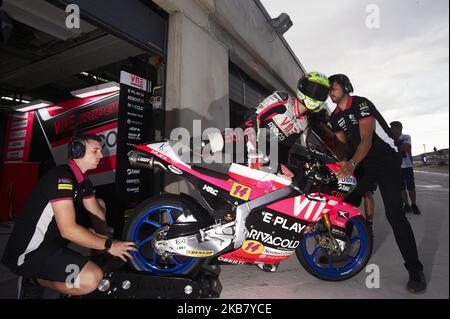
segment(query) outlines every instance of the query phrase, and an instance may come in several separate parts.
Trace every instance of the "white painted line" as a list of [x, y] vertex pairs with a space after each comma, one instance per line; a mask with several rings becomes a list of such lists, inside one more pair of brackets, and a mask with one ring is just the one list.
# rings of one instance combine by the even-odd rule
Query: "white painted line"
[[428, 185], [420, 184], [416, 184], [416, 187], [419, 188], [437, 189], [441, 189], [445, 187], [441, 185], [437, 185], [427, 184]]
[[449, 175], [448, 173], [442, 173], [432, 172], [424, 171], [414, 170], [414, 173], [422, 173], [434, 175], [446, 176], [450, 176]]

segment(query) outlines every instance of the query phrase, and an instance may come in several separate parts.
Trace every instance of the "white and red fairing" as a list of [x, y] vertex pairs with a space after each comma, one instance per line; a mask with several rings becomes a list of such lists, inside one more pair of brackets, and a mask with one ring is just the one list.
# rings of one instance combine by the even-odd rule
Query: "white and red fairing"
[[[268, 173], [261, 171], [252, 169], [242, 165], [232, 164], [228, 173], [229, 181], [220, 180], [198, 172], [189, 165], [183, 162], [168, 142], [135, 146], [140, 150], [149, 153], [167, 163], [183, 171], [220, 188], [228, 192], [233, 196], [231, 192], [235, 183], [241, 184], [250, 188], [250, 192], [249, 201], [253, 200], [269, 193], [275, 190], [287, 187], [292, 183], [288, 177]], [[308, 222], [315, 223], [322, 217], [324, 213], [329, 213], [332, 224], [341, 227], [345, 227], [346, 221], [361, 214], [360, 210], [346, 203], [342, 202], [343, 199], [327, 195], [327, 202], [318, 201], [311, 200], [302, 195], [286, 199], [267, 206], [270, 209], [281, 213]], [[223, 259], [227, 259], [249, 263], [263, 263], [270, 264], [279, 262], [286, 259], [295, 252], [293, 250], [282, 250], [266, 247], [261, 253], [255, 254], [251, 251], [247, 252], [243, 249], [246, 247], [247, 240], [240, 249], [221, 256]], [[335, 173], [339, 168], [338, 164], [326, 165]], [[312, 194], [309, 197], [313, 199], [319, 194]]]

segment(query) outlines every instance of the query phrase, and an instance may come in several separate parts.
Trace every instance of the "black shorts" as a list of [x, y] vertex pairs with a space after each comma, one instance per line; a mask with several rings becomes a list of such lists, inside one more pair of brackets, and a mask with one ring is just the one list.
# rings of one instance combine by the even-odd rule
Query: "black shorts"
[[49, 254], [44, 257], [38, 251], [26, 258], [25, 263], [17, 269], [17, 274], [21, 276], [36, 279], [40, 279], [59, 282], [66, 282], [68, 279], [70, 283], [73, 283], [77, 276], [85, 266], [89, 260], [89, 257], [84, 256], [66, 247], [62, 247]]
[[402, 191], [406, 190], [411, 191], [415, 191], [415, 182], [413, 169], [412, 167], [410, 168], [403, 168], [401, 169], [402, 175], [402, 182], [401, 187]]

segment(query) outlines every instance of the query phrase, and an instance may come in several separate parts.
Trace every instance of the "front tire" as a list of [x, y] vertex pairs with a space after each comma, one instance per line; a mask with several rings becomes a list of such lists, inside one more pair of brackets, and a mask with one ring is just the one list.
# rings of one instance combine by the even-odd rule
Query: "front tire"
[[207, 259], [181, 256], [172, 256], [165, 258], [155, 252], [152, 246], [151, 242], [155, 233], [163, 227], [173, 224], [183, 212], [196, 209], [191, 202], [181, 197], [173, 195], [161, 195], [147, 200], [140, 204], [132, 215], [128, 219], [125, 225], [123, 235], [124, 240], [135, 242], [139, 251], [131, 253], [133, 257], [129, 262], [130, 266], [137, 271], [142, 271], [153, 272], [168, 275], [177, 275], [175, 274], [191, 275], [195, 274], [205, 263]]
[[[367, 224], [362, 216], [357, 216], [347, 221], [347, 225], [351, 232], [348, 242], [352, 244], [344, 250], [343, 256], [328, 256], [325, 248], [321, 247], [316, 240], [318, 234], [314, 233], [305, 235], [296, 251], [297, 258], [304, 268], [312, 275], [322, 280], [329, 281], [340, 281], [348, 279], [358, 274], [366, 265], [372, 253], [372, 238]], [[320, 262], [321, 257], [326, 262]]]

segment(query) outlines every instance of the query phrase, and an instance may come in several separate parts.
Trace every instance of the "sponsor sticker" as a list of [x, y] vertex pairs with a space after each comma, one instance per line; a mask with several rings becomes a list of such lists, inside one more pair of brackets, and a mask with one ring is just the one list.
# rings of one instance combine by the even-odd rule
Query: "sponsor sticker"
[[233, 183], [232, 188], [230, 192], [230, 195], [237, 198], [247, 201], [249, 200], [251, 193], [252, 189], [251, 188], [241, 184], [237, 183]]
[[210, 250], [193, 250], [189, 249], [187, 250], [186, 251], [186, 255], [192, 256], [195, 257], [203, 257], [212, 256], [214, 255], [214, 251]]
[[27, 131], [25, 130], [20, 130], [18, 131], [11, 131], [10, 133], [10, 137], [11, 139], [18, 138], [22, 138], [26, 137], [27, 133]]
[[18, 140], [16, 141], [12, 141], [8, 144], [8, 148], [10, 149], [19, 148], [24, 148], [25, 146], [25, 142], [27, 141], [23, 140]]
[[20, 151], [11, 151], [7, 153], [7, 160], [11, 160], [22, 159], [24, 155], [24, 151], [22, 150], [18, 150]]
[[263, 253], [266, 255], [269, 255], [275, 257], [286, 257], [291, 256], [294, 252], [296, 250], [281, 250], [268, 247], [266, 247]]
[[71, 179], [65, 178], [59, 178], [58, 181], [58, 190], [73, 190], [73, 183]]
[[16, 121], [11, 124], [11, 129], [15, 129], [20, 128], [27, 127], [28, 123], [28, 120], [22, 120], [20, 121]]
[[245, 262], [237, 260], [230, 259], [222, 257], [218, 257], [219, 262], [220, 261], [229, 263], [234, 264], [245, 264]]
[[249, 234], [248, 237], [249, 238], [260, 241], [267, 245], [272, 245], [278, 247], [278, 248], [293, 249], [297, 248], [300, 243], [298, 240], [293, 240], [285, 238], [280, 237], [276, 237], [271, 234], [266, 233], [259, 231], [255, 229], [252, 229]]
[[242, 248], [242, 250], [249, 254], [256, 255], [258, 255], [262, 253], [265, 249], [265, 248], [260, 242], [252, 240], [249, 240], [244, 242], [241, 248]]
[[344, 211], [338, 210], [338, 216], [342, 218], [347, 219], [349, 218], [349, 213]]
[[73, 185], [71, 184], [58, 184], [58, 190], [73, 190]]
[[205, 184], [203, 187], [203, 190], [215, 196], [217, 196], [219, 191], [220, 190], [214, 189], [214, 188], [210, 186]]

